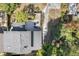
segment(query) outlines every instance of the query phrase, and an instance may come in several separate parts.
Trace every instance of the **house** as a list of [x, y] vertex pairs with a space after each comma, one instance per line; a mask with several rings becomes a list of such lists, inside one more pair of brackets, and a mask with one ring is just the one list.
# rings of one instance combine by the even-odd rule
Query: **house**
[[76, 15], [77, 15], [77, 11], [76, 4], [74, 3], [69, 3], [69, 14]]
[[79, 4], [74, 3], [70, 3], [69, 6], [69, 15], [70, 13], [73, 17], [73, 21], [77, 21], [79, 17]]
[[6, 52], [10, 53], [21, 54], [27, 54], [33, 52], [31, 51], [35, 51], [38, 50], [42, 48], [42, 33], [41, 29], [37, 26], [36, 27], [36, 23], [31, 21], [30, 21], [26, 23], [15, 23], [11, 24], [11, 28], [10, 31], [4, 31], [4, 33], [0, 34], [0, 39], [1, 37], [0, 42], [0, 52], [5, 52], [6, 54]]

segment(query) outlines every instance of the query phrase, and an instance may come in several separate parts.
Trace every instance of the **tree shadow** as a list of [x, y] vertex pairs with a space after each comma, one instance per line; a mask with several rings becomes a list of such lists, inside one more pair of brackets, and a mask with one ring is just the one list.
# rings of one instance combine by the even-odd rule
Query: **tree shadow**
[[45, 35], [44, 43], [52, 43], [52, 40], [55, 40], [59, 38], [60, 36], [60, 31], [62, 26], [61, 23], [61, 16], [60, 18], [54, 19], [50, 19], [50, 22], [49, 20], [47, 27], [48, 25], [48, 31], [46, 37]]
[[[48, 30], [47, 35], [43, 38], [45, 38], [44, 41], [44, 43], [53, 44], [57, 44], [53, 46], [56, 46], [58, 43], [60, 46], [61, 47], [57, 47], [57, 56], [61, 56], [60, 55], [62, 56], [69, 55], [71, 48], [69, 46], [67, 41], [64, 41], [67, 39], [65, 37], [61, 37], [61, 30], [63, 26], [62, 24], [66, 24], [71, 22], [72, 20], [72, 15], [64, 15], [63, 17], [63, 21], [61, 20], [62, 18], [61, 17], [54, 19], [50, 19], [50, 21], [48, 23]], [[60, 50], [63, 50], [65, 52], [60, 52]], [[52, 51], [51, 50], [51, 52], [52, 52]]]

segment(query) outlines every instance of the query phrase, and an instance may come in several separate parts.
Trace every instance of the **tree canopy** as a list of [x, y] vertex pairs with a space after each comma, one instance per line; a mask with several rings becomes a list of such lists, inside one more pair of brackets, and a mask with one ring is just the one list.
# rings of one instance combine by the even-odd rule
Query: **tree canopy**
[[17, 11], [15, 14], [16, 23], [17, 22], [26, 22], [27, 20], [27, 13], [26, 13], [22, 11]]
[[1, 3], [0, 6], [0, 10], [7, 12], [9, 14], [10, 14], [14, 11], [18, 4], [14, 3], [10, 3], [12, 4], [8, 3], [4, 4], [5, 3]]

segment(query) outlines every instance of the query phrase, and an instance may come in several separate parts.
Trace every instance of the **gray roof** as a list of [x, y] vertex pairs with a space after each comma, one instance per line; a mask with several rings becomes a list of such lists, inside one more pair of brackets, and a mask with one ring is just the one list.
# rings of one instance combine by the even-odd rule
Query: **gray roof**
[[28, 22], [25, 24], [25, 29], [28, 30], [33, 31], [37, 31], [41, 30], [40, 27], [34, 26], [37, 24], [34, 22], [30, 22], [32, 21]]
[[24, 27], [25, 24], [23, 23], [13, 23], [11, 26], [13, 27], [12, 31], [26, 31]]
[[27, 24], [23, 23], [13, 23], [12, 26], [13, 27], [12, 31], [27, 31], [25, 30], [30, 31], [37, 31], [41, 30], [40, 27], [36, 27], [34, 22], [28, 21], [30, 22], [25, 23]]

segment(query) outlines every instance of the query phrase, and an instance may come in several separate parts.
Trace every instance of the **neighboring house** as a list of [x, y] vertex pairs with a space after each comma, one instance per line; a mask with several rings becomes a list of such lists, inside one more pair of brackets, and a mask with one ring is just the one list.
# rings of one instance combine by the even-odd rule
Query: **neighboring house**
[[69, 6], [69, 15], [70, 13], [73, 17], [73, 21], [77, 21], [79, 17], [79, 4], [77, 3], [70, 3]]
[[77, 15], [77, 12], [76, 3], [69, 3], [69, 14], [73, 15]]

